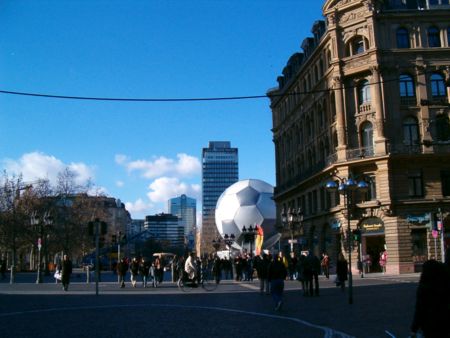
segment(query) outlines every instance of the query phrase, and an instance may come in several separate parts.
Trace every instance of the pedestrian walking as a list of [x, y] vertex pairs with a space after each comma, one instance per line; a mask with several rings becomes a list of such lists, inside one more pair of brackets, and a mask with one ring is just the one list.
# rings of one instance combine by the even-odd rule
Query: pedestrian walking
[[312, 297], [313, 293], [315, 296], [319, 296], [319, 281], [318, 277], [320, 272], [321, 265], [320, 267], [320, 260], [310, 249], [307, 259], [309, 261], [309, 265], [311, 269], [311, 276], [310, 289], [309, 293]]
[[132, 287], [136, 287], [137, 279], [137, 277], [139, 273], [139, 262], [136, 257], [134, 257], [131, 262], [130, 265], [130, 273], [131, 271], [130, 279], [132, 286]]
[[416, 294], [416, 300], [414, 316], [411, 326], [411, 337], [416, 337], [420, 331], [426, 338], [450, 338], [450, 328], [448, 322], [450, 315], [450, 270], [442, 263], [435, 260], [428, 260], [423, 264], [423, 268]]
[[303, 295], [306, 296], [313, 296], [313, 283], [312, 285], [313, 280], [312, 261], [309, 256], [309, 252], [308, 255], [303, 255], [303, 257], [301, 261], [302, 281]]
[[380, 253], [379, 264], [382, 270], [383, 275], [385, 273], [386, 273], [387, 255], [387, 251], [385, 250], [381, 252]]
[[3, 257], [0, 261], [0, 271], [1, 279], [4, 280], [5, 278], [7, 268], [7, 264], [5, 259]]
[[290, 254], [289, 267], [289, 272], [290, 280], [297, 280], [298, 275], [297, 274], [297, 268], [298, 260], [297, 256], [295, 252], [291, 252]]
[[141, 275], [144, 289], [145, 288], [147, 288], [148, 278], [149, 274], [150, 266], [146, 259], [143, 256], [139, 265], [139, 274]]
[[345, 283], [348, 277], [348, 263], [343, 254], [339, 252], [339, 254], [336, 266], [336, 274], [337, 272], [336, 281], [336, 285], [341, 287], [341, 289], [344, 293], [345, 289]]
[[270, 290], [268, 279], [268, 270], [270, 262], [267, 254], [263, 252], [262, 256], [260, 255], [256, 256], [255, 261], [255, 266], [257, 273], [258, 278], [260, 285], [260, 293], [261, 295], [265, 293], [267, 295], [269, 294]]
[[221, 275], [222, 265], [221, 260], [216, 254], [214, 257], [212, 265], [212, 272], [216, 283], [219, 284], [221, 279]]
[[67, 254], [65, 254], [61, 263], [60, 272], [61, 270], [61, 279], [64, 291], [68, 291], [68, 288], [70, 283], [70, 279], [72, 272], [72, 262], [69, 258]]
[[128, 270], [128, 263], [126, 259], [127, 258], [122, 258], [122, 259], [117, 265], [117, 272], [119, 279], [119, 284], [121, 288], [124, 288], [125, 286], [125, 280], [126, 274]]
[[280, 311], [283, 303], [284, 282], [287, 276], [287, 271], [286, 267], [283, 263], [281, 257], [275, 256], [269, 266], [268, 273], [268, 278], [270, 285], [271, 294], [275, 304], [275, 311]]
[[328, 254], [325, 252], [322, 253], [321, 265], [322, 271], [326, 278], [329, 279], [329, 274], [330, 260]]

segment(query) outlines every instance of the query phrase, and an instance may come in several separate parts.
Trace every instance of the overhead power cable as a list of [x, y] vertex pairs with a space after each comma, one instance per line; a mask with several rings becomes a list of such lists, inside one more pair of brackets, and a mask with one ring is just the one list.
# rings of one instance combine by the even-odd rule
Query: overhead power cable
[[[347, 85], [343, 87], [339, 87], [322, 89], [318, 89], [310, 91], [282, 92], [279, 93], [273, 92], [269, 95], [268, 94], [260, 95], [237, 96], [221, 97], [174, 98], [125, 98], [103, 97], [80, 96], [68, 95], [61, 95], [41, 93], [20, 92], [16, 91], [0, 90], [0, 94], [36, 97], [55, 99], [77, 100], [96, 101], [107, 101], [130, 102], [173, 102], [218, 101], [247, 100], [286, 96], [304, 95], [342, 90], [357, 88], [357, 84], [353, 85]], [[368, 85], [372, 85], [399, 81], [398, 77], [391, 79], [368, 83]]]

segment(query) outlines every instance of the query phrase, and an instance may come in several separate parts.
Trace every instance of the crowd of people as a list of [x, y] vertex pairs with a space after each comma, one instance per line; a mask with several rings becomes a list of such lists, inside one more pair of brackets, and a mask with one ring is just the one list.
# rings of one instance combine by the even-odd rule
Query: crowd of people
[[118, 277], [119, 286], [123, 288], [125, 287], [126, 277], [129, 271], [130, 275], [130, 281], [133, 288], [137, 287], [138, 279], [142, 280], [142, 285], [145, 289], [150, 285], [155, 288], [163, 282], [164, 270], [163, 262], [160, 257], [155, 257], [152, 262], [144, 257], [133, 257], [131, 260], [124, 256], [117, 265], [116, 270]]

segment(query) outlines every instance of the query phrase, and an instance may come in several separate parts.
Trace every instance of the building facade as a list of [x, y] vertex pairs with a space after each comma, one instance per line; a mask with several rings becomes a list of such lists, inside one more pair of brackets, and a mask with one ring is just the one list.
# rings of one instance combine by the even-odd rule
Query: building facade
[[215, 224], [214, 218], [214, 213], [217, 201], [220, 196], [229, 186], [238, 181], [239, 177], [238, 170], [238, 148], [232, 148], [230, 142], [226, 141], [210, 141], [207, 149], [203, 147], [202, 154], [202, 220], [201, 239], [197, 245], [197, 251], [203, 253], [212, 252], [213, 249], [212, 244], [213, 239], [217, 238], [218, 234]]
[[[278, 87], [269, 91], [273, 120], [273, 135], [276, 159], [276, 187], [274, 196], [279, 216], [282, 209], [301, 210], [304, 221], [294, 226], [294, 235], [298, 240], [297, 249], [312, 249], [318, 254], [326, 250], [334, 260], [340, 251], [348, 255], [347, 240], [353, 241], [348, 229], [361, 231], [361, 241], [352, 246], [352, 267], [371, 257], [371, 271], [380, 271], [379, 258], [381, 252], [387, 249], [388, 257], [386, 271], [392, 273], [404, 273], [418, 271], [425, 260], [435, 257], [440, 260], [446, 246], [450, 245], [450, 111], [449, 107], [450, 55], [450, 4], [448, 0], [379, 1], [375, 0], [326, 0], [323, 6], [324, 21], [316, 21], [312, 27], [313, 36], [305, 38], [301, 45], [302, 51], [292, 55], [278, 80]], [[365, 181], [369, 187], [369, 192], [353, 196], [348, 205], [341, 194], [328, 192], [325, 187], [330, 180], [339, 181], [344, 178]], [[289, 238], [289, 229], [283, 229], [282, 241]], [[442, 224], [445, 231], [436, 231]]]
[[177, 216], [170, 214], [161, 213], [161, 214], [146, 216], [144, 226], [146, 234], [146, 238], [150, 238], [160, 242], [167, 248], [174, 247], [179, 248], [184, 246], [184, 230], [183, 226], [179, 224], [179, 220]]
[[168, 210], [169, 214], [176, 215], [179, 219], [179, 224], [183, 226], [184, 230], [185, 243], [188, 248], [193, 249], [194, 247], [194, 241], [196, 230], [196, 199], [188, 197], [183, 193], [181, 196], [173, 198], [168, 201]]

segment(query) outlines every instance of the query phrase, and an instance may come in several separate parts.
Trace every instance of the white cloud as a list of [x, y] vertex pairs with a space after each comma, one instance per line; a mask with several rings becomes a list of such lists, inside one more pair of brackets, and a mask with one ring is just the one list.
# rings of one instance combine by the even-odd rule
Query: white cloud
[[178, 196], [182, 194], [185, 194], [191, 197], [198, 198], [201, 190], [199, 184], [189, 184], [181, 181], [177, 178], [173, 177], [161, 177], [154, 180], [149, 186], [150, 192], [147, 193], [148, 198], [153, 202], [167, 202], [171, 198]]
[[156, 157], [150, 161], [141, 159], [130, 162], [127, 156], [119, 154], [114, 157], [117, 164], [122, 165], [130, 172], [136, 171], [140, 172], [142, 177], [152, 179], [163, 176], [191, 177], [200, 174], [201, 170], [199, 158], [182, 153], [177, 154], [177, 160], [162, 156]]
[[33, 181], [40, 179], [48, 179], [52, 184], [56, 184], [58, 174], [68, 167], [75, 175], [75, 180], [77, 184], [85, 184], [90, 179], [94, 179], [94, 168], [87, 165], [81, 162], [76, 163], [74, 162], [66, 164], [56, 157], [39, 152], [31, 152], [23, 155], [18, 160], [10, 159], [5, 159], [2, 161], [5, 169], [8, 173], [17, 175], [22, 174], [24, 182]]
[[120, 188], [124, 187], [125, 183], [123, 181], [119, 180], [117, 181], [116, 182], [116, 186]]
[[154, 208], [154, 204], [153, 204], [149, 202], [147, 203], [140, 198], [134, 202], [126, 202], [125, 205], [126, 209], [131, 213], [143, 213], [147, 212], [147, 214], [151, 213], [149, 211]]

